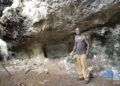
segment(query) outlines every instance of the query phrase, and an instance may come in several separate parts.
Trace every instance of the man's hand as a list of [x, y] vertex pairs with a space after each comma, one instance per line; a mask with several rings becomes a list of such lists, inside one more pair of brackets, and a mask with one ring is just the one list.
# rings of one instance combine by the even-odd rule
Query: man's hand
[[71, 56], [75, 53], [73, 51], [69, 54]]
[[88, 51], [86, 51], [86, 55], [88, 55]]

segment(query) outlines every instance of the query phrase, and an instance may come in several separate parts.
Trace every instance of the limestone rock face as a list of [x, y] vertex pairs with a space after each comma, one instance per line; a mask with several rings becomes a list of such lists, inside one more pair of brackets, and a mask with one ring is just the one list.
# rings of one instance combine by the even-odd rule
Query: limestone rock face
[[[89, 30], [90, 28], [94, 28], [98, 26], [107, 26], [107, 25], [119, 23], [119, 20], [116, 19], [120, 16], [119, 12], [120, 14], [119, 0], [89, 0], [51, 0], [13, 0], [13, 4], [9, 7], [6, 8], [3, 12], [3, 14], [1, 18], [1, 23], [10, 33], [15, 33], [15, 36], [11, 35], [10, 38], [14, 38], [21, 39], [18, 37], [25, 36], [23, 37], [32, 36], [33, 38], [36, 37], [41, 37], [40, 39], [42, 39], [42, 36], [40, 35], [44, 35], [44, 37], [46, 33], [52, 34], [61, 33], [59, 34], [65, 33], [65, 35], [67, 35], [73, 33], [75, 27], [79, 27], [81, 31], [82, 30]], [[10, 31], [8, 30], [12, 28], [12, 30]], [[8, 34], [7, 32], [6, 36]], [[48, 41], [47, 37], [46, 38]]]
[[2, 12], [4, 9], [12, 4], [12, 0], [0, 0], [0, 18], [2, 16]]
[[[94, 47], [95, 46], [100, 47], [100, 50], [105, 50], [103, 51], [105, 52], [101, 52], [104, 57], [107, 58], [112, 58], [119, 57], [118, 53], [119, 47], [115, 48], [120, 44], [119, 39], [119, 32], [118, 34], [120, 19], [119, 21], [120, 15], [120, 0], [12, 0], [12, 5], [9, 4], [10, 6], [1, 11], [3, 13], [0, 20], [0, 30], [2, 34], [2, 37], [16, 49], [22, 48], [28, 50], [30, 46], [34, 45], [34, 43], [39, 44], [44, 49], [43, 45], [44, 46], [48, 46], [46, 50], [45, 51], [50, 49], [48, 48], [53, 46], [52, 45], [57, 44], [62, 44], [66, 46], [67, 46], [69, 52], [72, 48], [73, 44], [74, 28], [79, 27], [81, 31], [81, 32], [86, 34], [91, 43], [91, 47], [93, 50], [98, 48]], [[10, 0], [0, 0], [0, 3], [6, 2]], [[95, 54], [96, 53], [91, 51], [91, 53]], [[112, 50], [116, 50], [113, 53]], [[99, 56], [99, 53], [97, 53], [97, 56]], [[112, 55], [108, 54], [112, 52]], [[111, 49], [108, 48], [111, 47]]]

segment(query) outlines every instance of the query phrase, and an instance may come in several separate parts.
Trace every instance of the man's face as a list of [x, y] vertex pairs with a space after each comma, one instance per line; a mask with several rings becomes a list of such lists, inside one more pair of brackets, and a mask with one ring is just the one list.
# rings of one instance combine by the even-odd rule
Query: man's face
[[80, 33], [79, 28], [76, 28], [75, 31], [75, 32], [78, 36]]

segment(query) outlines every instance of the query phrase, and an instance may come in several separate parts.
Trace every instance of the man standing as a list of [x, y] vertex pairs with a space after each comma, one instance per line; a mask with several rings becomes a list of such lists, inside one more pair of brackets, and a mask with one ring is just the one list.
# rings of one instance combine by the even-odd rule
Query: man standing
[[79, 75], [79, 79], [81, 80], [85, 80], [86, 83], [89, 83], [89, 75], [88, 71], [87, 58], [89, 48], [89, 44], [84, 35], [80, 34], [79, 28], [76, 28], [75, 30], [76, 36], [75, 37], [75, 41], [73, 51], [69, 54], [71, 55], [75, 54], [77, 58], [76, 59], [76, 69]]

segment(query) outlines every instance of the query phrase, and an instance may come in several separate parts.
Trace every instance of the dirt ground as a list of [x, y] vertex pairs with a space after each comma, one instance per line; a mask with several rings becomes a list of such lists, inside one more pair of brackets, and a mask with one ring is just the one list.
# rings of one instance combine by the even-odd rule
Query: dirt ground
[[58, 61], [59, 60], [45, 60], [46, 64], [39, 66], [41, 65], [36, 62], [31, 66], [26, 65], [28, 66], [23, 65], [25, 66], [19, 64], [18, 67], [12, 65], [12, 67], [10, 66], [11, 67], [6, 67], [10, 73], [9, 75], [5, 70], [1, 68], [0, 71], [0, 86], [120, 86], [120, 81], [107, 80], [99, 77], [92, 78], [89, 84], [85, 84], [84, 81], [80, 81], [79, 82], [78, 77], [71, 77], [70, 73], [68, 73], [63, 63]]

